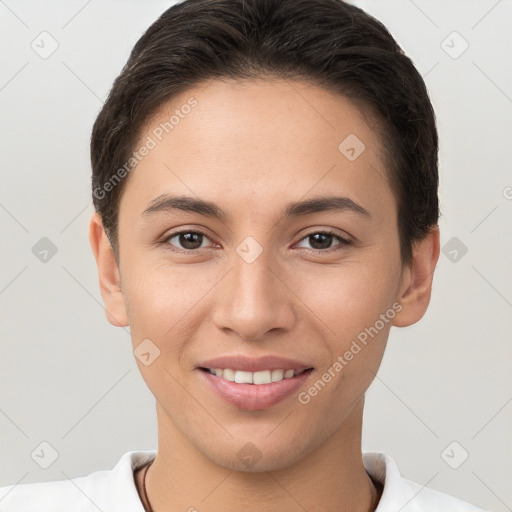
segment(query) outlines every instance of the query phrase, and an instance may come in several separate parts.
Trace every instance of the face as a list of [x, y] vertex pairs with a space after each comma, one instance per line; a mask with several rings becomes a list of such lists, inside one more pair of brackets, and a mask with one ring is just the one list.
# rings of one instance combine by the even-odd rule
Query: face
[[387, 179], [378, 137], [361, 111], [347, 99], [305, 83], [276, 80], [243, 82], [215, 81], [192, 88], [171, 99], [147, 124], [136, 148], [153, 145], [130, 175], [119, 208], [119, 274], [121, 291], [116, 315], [130, 325], [134, 348], [147, 354], [136, 363], [156, 400], [160, 435], [178, 436], [211, 461], [231, 469], [249, 470], [240, 454], [251, 449], [261, 457], [257, 470], [283, 468], [311, 453], [347, 425], [356, 409], [360, 415], [364, 394], [380, 364], [390, 328], [402, 307], [398, 302], [404, 290], [405, 267], [401, 265], [396, 201]]

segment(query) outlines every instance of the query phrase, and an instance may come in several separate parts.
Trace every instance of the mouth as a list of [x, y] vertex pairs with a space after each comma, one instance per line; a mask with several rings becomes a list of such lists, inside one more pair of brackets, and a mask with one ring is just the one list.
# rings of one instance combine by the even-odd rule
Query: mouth
[[311, 372], [313, 369], [312, 367], [304, 369], [269, 369], [252, 372], [243, 370], [238, 370], [230, 368], [216, 368], [198, 367], [202, 371], [208, 373], [229, 382], [233, 382], [239, 384], [246, 384], [259, 386], [273, 383], [280, 382], [286, 379], [291, 379], [307, 372]]
[[303, 387], [314, 371], [314, 367], [291, 359], [270, 355], [258, 358], [250, 358], [240, 355], [231, 355], [205, 361], [196, 367], [202, 383], [206, 385], [206, 391], [221, 399], [224, 403], [241, 410], [252, 411], [268, 409], [291, 397]]
[[268, 354], [257, 357], [249, 357], [243, 353], [226, 355], [201, 361], [196, 367], [201, 382], [206, 385], [206, 393], [213, 393], [213, 397], [221, 398], [224, 403], [236, 408], [251, 411], [267, 409], [290, 397], [302, 387], [311, 376], [315, 367], [302, 361], [292, 359], [275, 354]]

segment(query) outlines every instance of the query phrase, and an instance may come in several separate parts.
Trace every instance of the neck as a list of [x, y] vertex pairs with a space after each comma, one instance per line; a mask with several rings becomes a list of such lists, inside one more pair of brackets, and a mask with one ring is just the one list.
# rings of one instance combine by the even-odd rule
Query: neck
[[[198, 510], [222, 510], [226, 512], [251, 511], [281, 512], [285, 510], [301, 510], [331, 512], [372, 512], [376, 509], [382, 490], [380, 484], [375, 485], [364, 468], [361, 450], [361, 435], [363, 399], [354, 408], [344, 422], [332, 436], [308, 455], [288, 467], [271, 471], [257, 472], [232, 471], [214, 463], [193, 447], [174, 426], [164, 412], [157, 407], [159, 430], [159, 447], [157, 455], [146, 476], [146, 489], [153, 512], [178, 512]], [[137, 485], [141, 487], [140, 476], [137, 476]]]

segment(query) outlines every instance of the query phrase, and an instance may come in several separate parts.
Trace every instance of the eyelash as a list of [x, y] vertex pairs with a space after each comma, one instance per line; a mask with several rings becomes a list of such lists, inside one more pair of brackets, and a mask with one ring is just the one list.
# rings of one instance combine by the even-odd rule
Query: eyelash
[[[331, 235], [339, 241], [339, 245], [325, 249], [307, 249], [309, 252], [318, 253], [316, 254], [332, 252], [339, 250], [345, 246], [351, 245], [352, 241], [339, 235], [333, 231], [327, 229], [327, 230], [312, 231], [299, 240], [299, 243], [313, 235], [318, 234], [327, 235]], [[170, 245], [169, 241], [177, 236], [181, 234], [194, 234], [201, 235], [206, 238], [210, 239], [205, 233], [195, 230], [182, 230], [171, 233], [163, 238], [159, 244]], [[187, 253], [192, 254], [197, 252], [204, 248], [185, 250], [187, 249], [181, 249], [171, 246], [173, 251], [181, 253]]]

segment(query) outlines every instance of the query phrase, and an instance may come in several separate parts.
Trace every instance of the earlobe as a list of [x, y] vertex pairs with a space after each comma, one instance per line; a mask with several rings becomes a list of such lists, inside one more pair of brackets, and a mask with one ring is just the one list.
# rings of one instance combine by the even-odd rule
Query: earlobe
[[89, 233], [89, 239], [91, 246], [97, 265], [100, 290], [105, 306], [105, 312], [107, 320], [114, 326], [124, 327], [128, 325], [128, 319], [123, 294], [121, 288], [119, 269], [115, 259], [114, 254], [104, 230], [101, 218], [98, 213], [94, 213], [90, 220]]
[[439, 227], [436, 225], [431, 228], [429, 233], [421, 240], [416, 242], [413, 247], [413, 256], [410, 265], [405, 268], [400, 291], [397, 300], [401, 304], [402, 308], [396, 315], [393, 320], [393, 325], [399, 327], [403, 327], [411, 325], [419, 321], [424, 315], [428, 307], [430, 301], [434, 271], [439, 257], [440, 248], [439, 237]]

